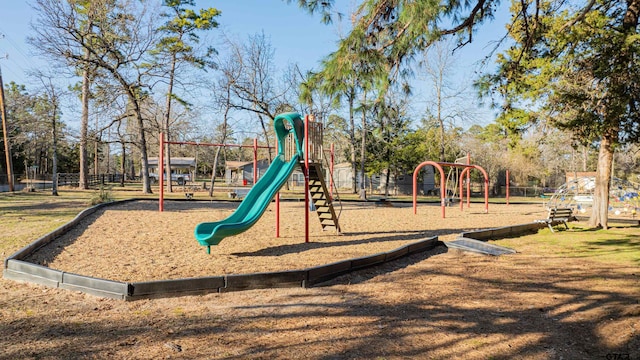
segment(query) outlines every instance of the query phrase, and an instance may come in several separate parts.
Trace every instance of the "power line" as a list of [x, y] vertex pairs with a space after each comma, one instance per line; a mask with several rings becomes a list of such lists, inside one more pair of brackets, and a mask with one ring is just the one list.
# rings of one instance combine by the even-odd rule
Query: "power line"
[[29, 56], [23, 50], [20, 44], [12, 39], [8, 34], [8, 32], [7, 32], [0, 27], [0, 38], [5, 39], [6, 39], [11, 46], [25, 59], [27, 63], [31, 66], [33, 65], [30, 60], [31, 60]]
[[[7, 46], [0, 46], [0, 59], [4, 58], [4, 59], [8, 60], [8, 66], [4, 67], [5, 72], [9, 73], [16, 79], [23, 81], [29, 71], [29, 68], [37, 68], [31, 57], [28, 56], [19, 43], [13, 40], [6, 31], [0, 28], [0, 40], [6, 40]], [[4, 42], [0, 41], [0, 45]]]

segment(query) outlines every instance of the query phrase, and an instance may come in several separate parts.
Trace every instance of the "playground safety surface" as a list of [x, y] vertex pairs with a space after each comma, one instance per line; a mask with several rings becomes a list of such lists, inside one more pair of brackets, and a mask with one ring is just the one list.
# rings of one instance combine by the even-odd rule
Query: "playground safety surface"
[[[590, 259], [561, 257], [545, 252], [529, 239], [516, 240], [517, 255], [492, 257], [441, 248], [408, 257], [393, 263], [348, 274], [313, 289], [273, 289], [127, 302], [99, 298], [84, 294], [3, 280], [0, 284], [0, 358], [94, 358], [139, 359], [162, 358], [209, 359], [357, 359], [374, 358], [397, 359], [415, 358], [480, 359], [495, 358], [544, 359], [639, 358], [640, 282], [637, 268], [596, 262]], [[56, 261], [56, 266], [71, 266], [75, 257], [84, 269], [108, 267], [117, 257], [109, 253], [121, 253], [122, 261], [152, 275], [167, 270], [161, 259], [174, 256], [174, 264], [195, 271], [206, 260], [215, 264], [205, 270], [236, 269], [228, 264], [250, 257], [239, 270], [275, 268], [291, 256], [300, 258], [302, 264], [311, 262], [303, 253], [330, 248], [333, 252], [315, 254], [337, 260], [341, 255], [342, 236], [331, 242], [326, 234], [313, 232], [318, 245], [301, 245], [297, 227], [303, 213], [298, 206], [288, 218], [293, 235], [279, 239], [280, 243], [262, 243], [262, 253], [255, 243], [229, 244], [208, 256], [195, 244], [190, 255], [197, 264], [191, 267], [179, 247], [195, 240], [187, 236], [184, 243], [174, 241], [195, 217], [210, 218], [212, 210], [201, 216], [179, 206], [160, 216], [152, 208], [127, 211], [113, 210], [123, 215], [113, 216], [106, 210], [76, 235], [92, 234], [86, 239], [67, 240], [72, 247], [43, 250], [72, 255]], [[463, 230], [530, 222], [545, 213], [540, 205], [528, 207], [513, 206], [507, 211], [491, 205], [489, 215], [482, 214], [479, 205], [458, 217], [459, 209], [447, 208], [447, 220], [439, 219], [439, 208], [420, 207], [418, 216], [430, 234], [440, 230], [443, 240], [451, 240]], [[384, 206], [381, 215], [356, 208], [351, 213], [363, 214], [344, 221], [346, 232], [351, 231], [355, 243], [367, 243], [367, 239], [354, 237], [366, 231], [374, 246], [393, 240], [393, 230], [377, 227], [377, 222], [404, 224], [403, 230], [424, 230], [414, 222], [410, 208], [397, 213]], [[269, 220], [253, 234], [273, 235], [273, 223]], [[92, 244], [100, 251], [85, 255], [81, 253]], [[154, 271], [143, 269], [158, 262], [162, 269]], [[133, 216], [144, 216], [141, 222]]]
[[327, 231], [323, 232], [314, 213], [310, 214], [310, 238], [307, 244], [304, 238], [304, 207], [302, 202], [282, 202], [280, 214], [280, 238], [275, 238], [275, 213], [273, 203], [257, 224], [242, 234], [225, 239], [208, 254], [193, 238], [193, 230], [196, 224], [205, 221], [214, 221], [228, 216], [238, 204], [230, 202], [186, 201], [166, 201], [164, 213], [158, 212], [157, 202], [144, 200], [118, 204], [100, 209], [88, 216], [64, 235], [36, 252], [24, 260], [66, 272], [125, 282], [175, 279], [208, 276], [298, 270], [354, 258], [390, 251], [429, 237], [438, 236], [440, 240], [452, 240], [462, 231], [492, 228], [517, 223], [527, 223], [544, 216], [545, 210], [541, 205], [529, 205], [527, 211], [521, 206], [490, 205], [489, 214], [484, 213], [482, 204], [474, 204], [462, 211], [457, 207], [447, 208], [447, 218], [441, 219], [439, 207], [432, 204], [420, 204], [417, 215], [413, 215], [410, 204], [398, 204], [393, 207], [378, 207], [373, 203], [345, 203], [340, 221], [344, 232], [340, 235]]

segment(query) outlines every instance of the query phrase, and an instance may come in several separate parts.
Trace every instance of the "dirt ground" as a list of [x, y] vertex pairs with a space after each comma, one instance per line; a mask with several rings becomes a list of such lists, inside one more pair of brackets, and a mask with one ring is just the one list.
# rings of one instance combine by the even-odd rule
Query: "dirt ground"
[[[379, 267], [356, 272], [311, 289], [273, 289], [129, 302], [97, 298], [89, 295], [2, 280], [0, 284], [0, 359], [112, 358], [129, 359], [181, 358], [190, 359], [458, 359], [640, 359], [640, 271], [636, 268], [595, 262], [589, 259], [540, 256], [527, 245], [528, 251], [498, 258], [439, 248]], [[481, 204], [472, 204], [471, 209], [447, 208], [447, 219], [441, 219], [439, 206], [420, 205], [415, 216], [410, 205], [390, 207], [351, 203], [345, 204], [340, 219], [344, 234], [323, 233], [312, 212], [309, 244], [304, 242], [304, 204], [284, 202], [281, 211], [281, 238], [274, 238], [275, 211], [272, 206], [254, 227], [242, 234], [222, 241], [208, 253], [193, 239], [193, 229], [198, 222], [219, 220], [231, 214], [235, 204], [212, 202], [167, 202], [164, 213], [157, 212], [157, 202], [143, 201], [110, 207], [86, 219], [77, 229], [35, 254], [31, 260], [60, 270], [122, 281], [136, 281], [297, 269], [390, 250], [426, 236], [440, 235], [441, 240], [452, 240], [460, 231], [530, 222], [546, 216], [542, 205], [491, 205], [486, 215]]]

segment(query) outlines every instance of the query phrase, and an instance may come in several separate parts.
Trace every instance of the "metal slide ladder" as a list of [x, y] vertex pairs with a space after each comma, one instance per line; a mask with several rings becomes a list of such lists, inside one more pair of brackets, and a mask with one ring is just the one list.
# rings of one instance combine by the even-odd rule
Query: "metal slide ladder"
[[321, 164], [319, 163], [309, 163], [309, 167], [308, 171], [309, 177], [309, 190], [311, 199], [315, 207], [323, 230], [330, 228], [334, 228], [339, 234], [340, 230], [340, 227], [336, 213], [325, 182]]

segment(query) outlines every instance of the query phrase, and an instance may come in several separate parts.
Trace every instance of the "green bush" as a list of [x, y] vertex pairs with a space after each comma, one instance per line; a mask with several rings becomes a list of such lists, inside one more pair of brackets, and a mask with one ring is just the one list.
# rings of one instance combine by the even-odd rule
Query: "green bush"
[[109, 187], [105, 187], [104, 185], [100, 185], [100, 186], [97, 192], [91, 197], [90, 201], [90, 205], [96, 205], [102, 203], [110, 202], [114, 200], [114, 198], [111, 192], [111, 188]]

